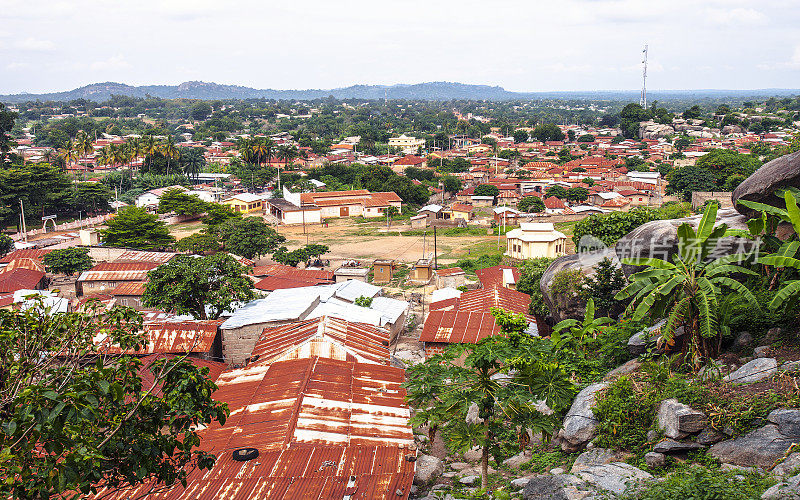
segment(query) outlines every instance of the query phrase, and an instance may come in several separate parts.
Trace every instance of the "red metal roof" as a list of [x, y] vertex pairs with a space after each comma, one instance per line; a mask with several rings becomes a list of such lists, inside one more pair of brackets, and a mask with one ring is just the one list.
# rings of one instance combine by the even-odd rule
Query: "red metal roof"
[[25, 289], [36, 289], [40, 281], [45, 277], [45, 273], [41, 271], [23, 268], [16, 268], [0, 272], [0, 293], [7, 293]]
[[491, 288], [484, 288], [463, 293], [459, 298], [457, 307], [458, 311], [488, 312], [492, 307], [496, 307], [519, 314], [524, 314], [529, 321], [534, 319], [527, 313], [531, 298], [528, 294], [500, 286], [495, 286]]
[[268, 276], [258, 282], [253, 286], [257, 289], [267, 291], [272, 291], [280, 289], [285, 289], [305, 287], [331, 283], [330, 281], [324, 280], [307, 280], [290, 277], [274, 276]]
[[265, 266], [258, 266], [253, 269], [252, 275], [257, 277], [266, 276], [277, 276], [285, 278], [289, 278], [298, 280], [317, 281], [327, 281], [332, 282], [334, 279], [334, 272], [330, 271], [315, 269], [300, 269], [290, 266], [279, 264], [274, 264]]
[[51, 252], [51, 249], [19, 249], [21, 250], [16, 250], [7, 254], [0, 259], [0, 264], [4, 263], [8, 263], [14, 260], [24, 258], [31, 258], [40, 261], [43, 256]]
[[146, 284], [145, 282], [124, 282], [119, 285], [110, 292], [111, 295], [116, 296], [142, 296], [144, 292]]
[[440, 269], [435, 272], [441, 277], [444, 277], [461, 274], [465, 274], [465, 272], [459, 267], [454, 267], [452, 268]]
[[149, 271], [159, 266], [159, 263], [149, 262], [121, 263], [113, 262], [115, 263], [101, 263], [86, 271], [79, 276], [78, 281], [144, 281]]
[[[149, 368], [155, 361], [162, 359], [174, 359], [176, 355], [159, 353], [150, 355], [142, 358], [142, 364], [139, 370], [139, 375], [142, 380], [142, 385], [145, 390], [149, 389], [155, 381], [155, 376]], [[188, 356], [184, 359], [200, 368], [209, 368], [209, 373], [205, 376], [212, 381], [216, 382], [222, 372], [227, 369], [227, 365], [224, 363], [205, 360]], [[161, 393], [157, 390], [156, 395]]]
[[323, 317], [272, 328], [265, 328], [254, 348], [251, 359], [266, 363], [272, 363], [289, 359], [305, 358], [316, 356], [342, 360], [384, 364], [389, 363], [389, 352], [388, 345], [390, 338], [389, 331], [368, 324], [346, 321], [342, 319], [330, 317]]
[[423, 342], [466, 343], [476, 343], [482, 339], [500, 334], [500, 329], [490, 313], [459, 311], [431, 311], [427, 317], [419, 340]]
[[176, 254], [171, 252], [140, 251], [136, 250], [127, 250], [113, 261], [115, 263], [131, 263], [148, 262], [160, 264], [166, 263], [173, 258]]
[[489, 288], [499, 286], [503, 286], [503, 269], [511, 269], [514, 277], [515, 282], [519, 282], [520, 274], [519, 270], [515, 267], [498, 265], [474, 271], [476, 274], [483, 288]]
[[[192, 320], [188, 321], [165, 321], [144, 323], [143, 327], [149, 339], [148, 344], [138, 351], [125, 351], [130, 354], [209, 352], [219, 327], [223, 320]], [[123, 351], [116, 345], [111, 345], [105, 349], [110, 354], [118, 354]], [[105, 337], [97, 337], [94, 342], [101, 344], [105, 342]]]

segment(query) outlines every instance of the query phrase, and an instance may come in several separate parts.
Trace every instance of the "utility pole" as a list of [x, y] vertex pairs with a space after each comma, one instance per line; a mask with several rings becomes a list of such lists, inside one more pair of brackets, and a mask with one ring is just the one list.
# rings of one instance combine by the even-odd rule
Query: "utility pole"
[[646, 109], [647, 107], [646, 85], [647, 69], [648, 45], [646, 44], [642, 52], [643, 54], [643, 58], [642, 62], [643, 66], [643, 84], [640, 97], [640, 104], [642, 108]]
[[20, 198], [21, 216], [20, 214], [22, 226], [24, 242], [27, 243], [28, 241], [27, 236], [27, 232], [25, 220], [23, 201]]
[[434, 228], [434, 270], [438, 270], [438, 264], [437, 245], [437, 230], [436, 232], [437, 227], [435, 225]]

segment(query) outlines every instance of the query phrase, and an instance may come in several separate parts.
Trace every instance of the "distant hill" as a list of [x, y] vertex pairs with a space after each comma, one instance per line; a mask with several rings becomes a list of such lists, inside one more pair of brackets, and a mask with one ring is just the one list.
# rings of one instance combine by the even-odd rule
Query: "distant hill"
[[40, 94], [22, 93], [24, 94], [0, 95], [0, 102], [15, 103], [33, 100], [67, 101], [81, 98], [98, 102], [105, 101], [113, 95], [122, 95], [134, 97], [150, 96], [171, 99], [179, 98], [213, 100], [258, 98], [275, 99], [309, 100], [332, 96], [337, 99], [381, 99], [440, 100], [462, 99], [467, 100], [505, 100], [523, 98], [527, 95], [508, 91], [499, 86], [473, 85], [445, 82], [436, 82], [407, 85], [382, 86], [378, 85], [356, 85], [344, 88], [330, 89], [287, 90], [257, 89], [240, 86], [192, 81], [173, 86], [159, 85], [133, 86], [112, 82], [90, 84], [70, 91]]
[[[259, 98], [297, 100], [307, 100], [331, 97], [338, 99], [381, 99], [432, 100], [502, 100], [525, 99], [581, 99], [638, 101], [639, 91], [589, 91], [513, 92], [498, 86], [463, 84], [452, 82], [433, 82], [413, 84], [383, 85], [358, 85], [333, 89], [281, 90], [267, 89], [257, 89], [241, 86], [193, 81], [174, 85], [156, 85], [134, 86], [112, 82], [90, 84], [70, 91], [40, 94], [25, 93], [0, 96], [0, 101], [11, 104], [34, 100], [51, 101], [67, 101], [81, 98], [98, 102], [104, 101], [115, 95], [138, 97], [150, 96], [169, 99], [179, 98], [213, 100]], [[761, 96], [794, 95], [800, 94], [800, 90], [789, 89], [725, 90], [659, 90], [648, 92], [648, 98], [657, 99], [757, 97]]]

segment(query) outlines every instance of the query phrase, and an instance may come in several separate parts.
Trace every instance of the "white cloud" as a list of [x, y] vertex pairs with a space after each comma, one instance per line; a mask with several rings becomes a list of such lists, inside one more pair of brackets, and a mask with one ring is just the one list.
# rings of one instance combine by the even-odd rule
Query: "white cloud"
[[52, 41], [39, 39], [32, 37], [28, 37], [13, 43], [14, 48], [27, 51], [42, 52], [47, 52], [55, 50], [56, 46]]
[[92, 62], [88, 67], [92, 70], [109, 70], [126, 69], [131, 67], [131, 64], [121, 55], [117, 55], [108, 58], [104, 60], [96, 61]]
[[718, 9], [707, 9], [707, 18], [713, 23], [719, 25], [728, 26], [764, 25], [767, 21], [767, 16], [760, 11], [750, 8]]
[[756, 65], [757, 68], [763, 70], [790, 69], [800, 69], [800, 43], [794, 47], [794, 50], [791, 56], [788, 60], [780, 62], [773, 62], [761, 63]]
[[5, 65], [5, 69], [12, 71], [26, 70], [32, 67], [31, 63], [14, 61]]

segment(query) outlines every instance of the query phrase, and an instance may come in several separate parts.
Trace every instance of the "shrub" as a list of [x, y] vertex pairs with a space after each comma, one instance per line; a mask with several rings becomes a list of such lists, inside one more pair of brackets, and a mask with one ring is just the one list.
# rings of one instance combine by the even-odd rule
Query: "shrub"
[[664, 481], [650, 483], [634, 492], [630, 492], [623, 498], [642, 500], [682, 499], [705, 500], [713, 500], [722, 499], [729, 500], [752, 499], [760, 499], [762, 492], [770, 486], [774, 481], [755, 473], [731, 472], [725, 473], [703, 467], [694, 466], [684, 470], [675, 472], [666, 477]]
[[584, 276], [579, 269], [565, 269], [556, 273], [554, 276], [550, 286], [550, 291], [554, 294], [572, 294], [581, 292], [584, 284]]

